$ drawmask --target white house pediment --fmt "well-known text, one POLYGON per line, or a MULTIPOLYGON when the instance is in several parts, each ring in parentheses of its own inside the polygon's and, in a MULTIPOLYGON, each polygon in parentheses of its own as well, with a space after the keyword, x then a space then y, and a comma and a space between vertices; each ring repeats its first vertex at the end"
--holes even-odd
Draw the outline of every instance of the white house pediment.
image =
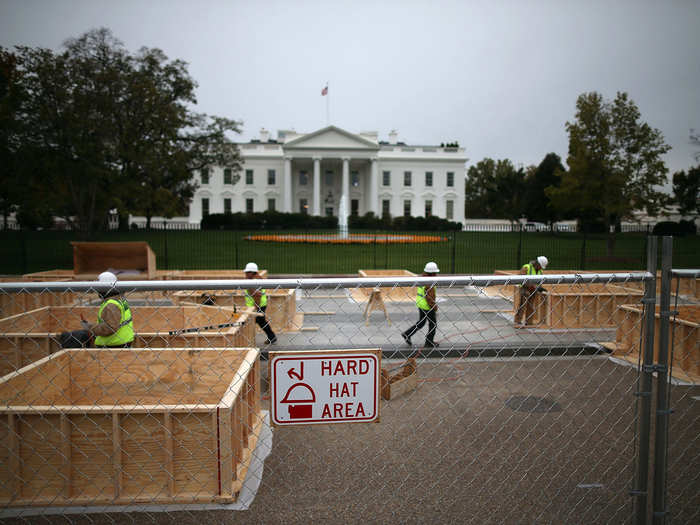
POLYGON ((303 148, 304 149, 332 149, 379 150, 378 144, 357 134, 354 134, 334 126, 329 126, 320 130, 296 138, 284 144, 285 149, 303 148))

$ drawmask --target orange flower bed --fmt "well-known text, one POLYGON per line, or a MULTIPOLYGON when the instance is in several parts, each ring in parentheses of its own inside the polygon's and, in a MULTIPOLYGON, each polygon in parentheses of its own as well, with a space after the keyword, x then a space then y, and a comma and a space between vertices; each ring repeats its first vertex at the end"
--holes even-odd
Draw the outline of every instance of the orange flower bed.
POLYGON ((289 234, 265 234, 261 235, 252 235, 245 237, 245 240, 270 242, 289 243, 335 244, 383 244, 416 243, 446 242, 449 238, 435 235, 385 234, 380 235, 364 234, 349 234, 345 237, 329 234, 307 235, 289 234))

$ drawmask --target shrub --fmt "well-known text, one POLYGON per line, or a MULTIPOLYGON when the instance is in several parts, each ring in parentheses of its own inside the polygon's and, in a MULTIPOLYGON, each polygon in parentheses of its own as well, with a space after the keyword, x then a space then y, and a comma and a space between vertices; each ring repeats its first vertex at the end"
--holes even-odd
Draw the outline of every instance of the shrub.
POLYGON ((255 213, 237 213, 209 214, 201 220, 201 229, 206 230, 255 230, 259 229, 274 230, 285 230, 298 229, 302 230, 323 229, 337 229, 337 217, 321 217, 298 213, 285 213, 273 211, 255 213))
POLYGON ((696 227, 694 221, 688 221, 682 220, 677 223, 673 221, 663 221, 656 224, 653 229, 653 235, 670 235, 674 236, 695 235, 696 233, 696 227))

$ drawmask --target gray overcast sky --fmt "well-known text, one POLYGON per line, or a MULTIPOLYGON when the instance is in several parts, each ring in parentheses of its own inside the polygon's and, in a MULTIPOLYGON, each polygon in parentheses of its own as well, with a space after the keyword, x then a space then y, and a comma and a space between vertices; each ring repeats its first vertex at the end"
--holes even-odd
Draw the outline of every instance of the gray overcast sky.
POLYGON ((485 157, 509 158, 516 164, 538 164, 549 151, 566 158, 568 142, 564 122, 573 120, 577 95, 595 90, 612 100, 617 91, 626 91, 639 106, 644 120, 661 131, 673 149, 666 158, 670 173, 694 165, 688 129, 700 127, 700 8, 699 0, 659 1, 655 0, 581 1, 577 0, 381 1, 150 0, 0 0, 0 46, 24 45, 59 48, 64 40, 96 27, 109 27, 131 52, 142 46, 161 48, 169 57, 188 61, 190 73, 198 83, 198 111, 244 121, 241 141, 256 137, 262 126, 273 132, 284 128, 309 133, 326 125, 326 99, 319 94, 327 80, 330 84, 330 123, 354 132, 376 130, 385 141, 390 130, 396 127, 400 140, 414 144, 433 144, 456 140, 466 148, 470 165, 485 157))

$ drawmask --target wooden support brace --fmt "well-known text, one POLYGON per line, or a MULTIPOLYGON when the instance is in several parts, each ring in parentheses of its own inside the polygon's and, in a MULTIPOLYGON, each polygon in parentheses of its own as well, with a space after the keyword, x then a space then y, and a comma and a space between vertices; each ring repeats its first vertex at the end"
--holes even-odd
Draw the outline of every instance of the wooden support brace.
POLYGON ((370 315, 373 310, 382 310, 389 325, 391 325, 391 321, 385 305, 384 301, 382 297, 382 293, 380 288, 374 288, 371 293, 368 301, 363 315, 365 317, 366 327, 369 323, 369 319, 370 315))

